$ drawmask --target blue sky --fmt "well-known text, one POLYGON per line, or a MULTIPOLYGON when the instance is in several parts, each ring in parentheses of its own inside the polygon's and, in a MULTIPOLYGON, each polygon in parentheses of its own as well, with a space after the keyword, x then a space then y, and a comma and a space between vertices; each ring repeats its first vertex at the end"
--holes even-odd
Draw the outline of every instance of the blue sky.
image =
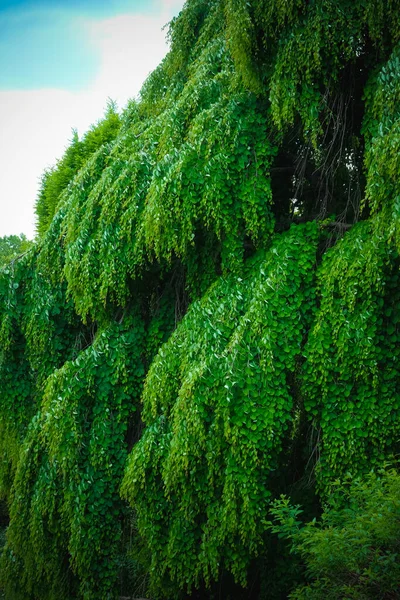
POLYGON ((69 2, 58 0, 35 2, 31 0, 0 1, 0 89, 35 89, 39 87, 61 87, 72 90, 83 89, 101 66, 95 49, 85 35, 85 23, 87 19, 105 19, 121 14, 141 13, 151 15, 156 15, 159 3, 154 1, 138 0, 110 0, 106 3, 95 0, 70 0, 69 2))
POLYGON ((33 209, 41 173, 61 156, 71 136, 71 128, 77 128, 80 135, 94 122, 101 117, 109 97, 116 101, 121 109, 129 98, 137 95, 146 76, 155 68, 167 51, 163 27, 182 7, 184 0, 40 0, 0 1, 0 236, 23 232, 32 239, 34 233, 34 218, 33 209))

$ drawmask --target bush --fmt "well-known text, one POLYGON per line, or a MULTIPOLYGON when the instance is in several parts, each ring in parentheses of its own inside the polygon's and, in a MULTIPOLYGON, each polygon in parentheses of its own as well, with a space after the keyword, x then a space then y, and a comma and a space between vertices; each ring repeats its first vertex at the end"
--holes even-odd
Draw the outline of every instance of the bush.
POLYGON ((296 588, 289 596, 292 600, 317 599, 332 600, 355 599, 359 600, 374 599, 394 599, 400 597, 400 565, 398 558, 400 547, 400 475, 393 470, 371 473, 363 479, 347 480, 342 483, 337 482, 336 490, 330 498, 319 522, 314 520, 303 526, 298 518, 302 511, 299 506, 291 506, 289 500, 283 496, 275 502, 271 511, 275 521, 270 526, 275 533, 290 540, 292 552, 299 554, 304 562, 307 583, 296 588))

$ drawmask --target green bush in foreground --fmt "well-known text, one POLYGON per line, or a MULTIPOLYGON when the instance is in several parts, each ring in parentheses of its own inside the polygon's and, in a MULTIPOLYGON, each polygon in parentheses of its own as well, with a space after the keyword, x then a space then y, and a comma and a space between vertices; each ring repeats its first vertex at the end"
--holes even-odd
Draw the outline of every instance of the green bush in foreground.
POLYGON ((289 595, 292 600, 326 600, 353 599, 358 600, 399 598, 400 582, 400 563, 398 558, 400 549, 400 475, 393 470, 385 472, 371 473, 363 479, 348 480, 338 484, 319 521, 314 520, 303 526, 298 518, 301 512, 300 506, 292 506, 285 496, 275 502, 271 512, 275 519, 270 528, 281 537, 289 538, 292 545, 291 551, 301 556, 305 564, 307 584, 300 586, 289 595))

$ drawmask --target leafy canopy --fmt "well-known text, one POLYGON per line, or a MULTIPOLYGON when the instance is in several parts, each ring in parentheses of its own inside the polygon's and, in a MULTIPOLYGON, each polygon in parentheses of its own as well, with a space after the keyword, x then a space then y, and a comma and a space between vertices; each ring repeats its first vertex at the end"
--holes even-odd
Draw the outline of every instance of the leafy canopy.
MULTIPOLYGON (((1 557, 0 582, 9 598, 29 600, 105 600, 135 591, 122 588, 124 564, 134 564, 137 572, 147 572, 152 596, 168 598, 216 593, 225 581, 231 598, 262 597, 262 590, 292 588, 293 563, 282 570, 287 555, 272 535, 266 518, 271 501, 286 492, 305 504, 311 519, 345 477, 357 478, 399 455, 399 155, 399 69, 400 5, 398 1, 188 0, 168 31, 172 49, 120 116, 111 103, 104 117, 80 139, 75 134, 63 157, 44 176, 37 201, 38 237, 30 252, 6 263, 0 274, 0 493, 8 504, 10 523, 1 557)), ((392 495, 390 482, 381 484, 392 495)))

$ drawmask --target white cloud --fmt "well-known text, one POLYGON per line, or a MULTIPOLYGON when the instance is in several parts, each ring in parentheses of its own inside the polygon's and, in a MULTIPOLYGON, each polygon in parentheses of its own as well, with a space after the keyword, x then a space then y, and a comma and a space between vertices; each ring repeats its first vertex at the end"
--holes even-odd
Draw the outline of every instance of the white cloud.
POLYGON ((174 14, 178 14, 179 11, 182 7, 184 3, 183 0, 160 0, 161 11, 162 10, 167 11, 168 15, 174 14))
POLYGON ((84 91, 74 93, 69 91, 52 89, 21 91, 0 91, 0 166, 0 236, 23 233, 30 237, 34 236, 34 205, 40 177, 45 168, 52 165, 62 154, 71 136, 71 128, 77 128, 80 135, 103 114, 109 96, 122 108, 129 98, 137 95, 145 78, 159 63, 167 51, 165 32, 160 29, 177 13, 184 1, 160 0, 161 12, 158 16, 136 15, 122 15, 104 20, 83 22, 91 43, 100 56, 100 68, 94 80, 84 91))
POLYGON ((162 29, 166 22, 165 14, 159 17, 153 17, 142 15, 124 15, 101 21, 88 22, 86 26, 91 43, 101 52, 101 69, 93 84, 92 92, 116 98, 120 105, 124 105, 128 99, 138 93, 143 82, 149 74, 159 63, 168 50, 165 40, 165 33, 162 29))

